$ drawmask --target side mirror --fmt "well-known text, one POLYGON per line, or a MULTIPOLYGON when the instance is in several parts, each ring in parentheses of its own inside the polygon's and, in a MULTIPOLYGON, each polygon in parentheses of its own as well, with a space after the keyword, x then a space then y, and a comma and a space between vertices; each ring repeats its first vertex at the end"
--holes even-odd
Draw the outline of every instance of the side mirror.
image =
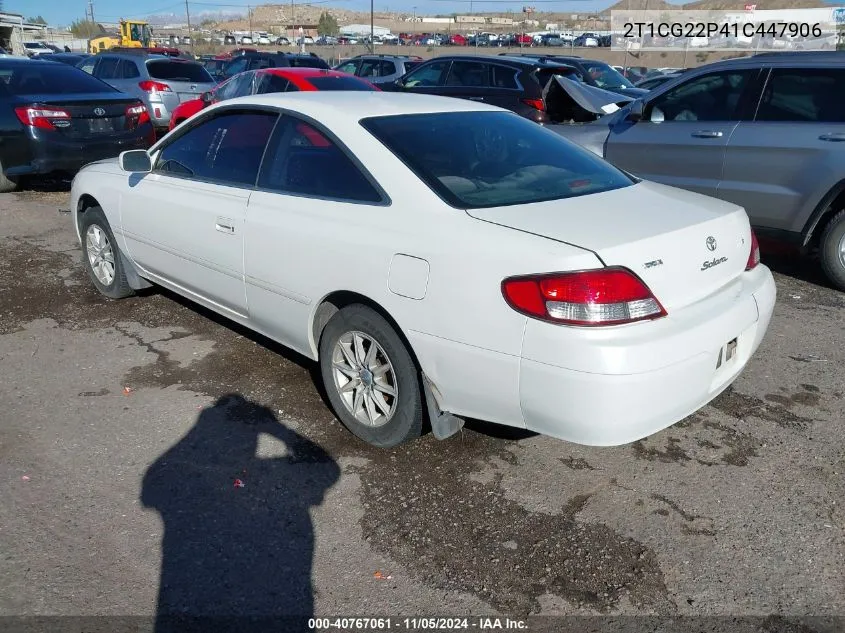
POLYGON ((635 122, 642 120, 644 112, 644 105, 642 100, 637 100, 632 102, 626 118, 630 121, 635 122))
POLYGON ((209 91, 205 91, 207 92, 203 92, 200 96, 202 103, 206 105, 210 105, 213 101, 213 96, 211 92, 209 91))
POLYGON ((401 78, 397 78, 393 83, 393 84, 396 88, 400 90, 404 88, 404 83, 401 78))
POLYGON ((150 156, 146 150, 129 150, 119 153, 119 166, 123 171, 133 173, 148 173, 152 171, 152 164, 150 156))

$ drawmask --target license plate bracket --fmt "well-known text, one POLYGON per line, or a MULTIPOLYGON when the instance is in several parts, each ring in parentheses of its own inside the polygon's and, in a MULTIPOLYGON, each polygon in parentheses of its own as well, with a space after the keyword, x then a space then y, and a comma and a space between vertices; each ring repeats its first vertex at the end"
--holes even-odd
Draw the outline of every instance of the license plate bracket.
POLYGON ((112 121, 109 119, 89 119, 89 131, 92 133, 106 133, 114 131, 113 128, 112 121))

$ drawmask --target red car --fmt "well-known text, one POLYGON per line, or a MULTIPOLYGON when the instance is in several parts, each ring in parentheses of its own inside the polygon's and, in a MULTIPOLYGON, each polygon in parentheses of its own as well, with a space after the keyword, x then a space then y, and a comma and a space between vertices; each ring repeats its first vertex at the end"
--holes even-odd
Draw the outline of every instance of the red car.
POLYGON ((379 91, 377 87, 365 80, 348 74, 336 71, 302 67, 293 68, 270 68, 243 72, 233 76, 210 91, 203 93, 201 98, 183 102, 173 110, 169 128, 171 130, 182 122, 213 103, 247 95, 283 92, 339 90, 366 91, 379 91))

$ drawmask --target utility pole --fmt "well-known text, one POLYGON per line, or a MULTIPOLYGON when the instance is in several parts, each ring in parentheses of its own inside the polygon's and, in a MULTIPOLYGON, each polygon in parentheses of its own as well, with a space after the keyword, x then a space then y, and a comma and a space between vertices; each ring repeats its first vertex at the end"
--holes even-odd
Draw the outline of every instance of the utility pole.
POLYGON ((371 0, 370 3, 371 4, 370 9, 370 47, 371 53, 375 53, 374 44, 374 0, 371 0))
POLYGON ((90 12, 92 25, 94 29, 94 32, 96 32, 96 24, 94 16, 94 11, 93 0, 89 0, 88 3, 89 10, 90 12))
POLYGON ((253 36, 252 29, 252 18, 251 7, 252 6, 248 5, 248 13, 249 33, 249 37, 251 40, 253 36))
POLYGON ((192 36, 191 29, 190 15, 189 6, 189 1, 185 0, 186 13, 187 25, 187 30, 191 48, 192 55, 194 52, 194 37, 192 36))

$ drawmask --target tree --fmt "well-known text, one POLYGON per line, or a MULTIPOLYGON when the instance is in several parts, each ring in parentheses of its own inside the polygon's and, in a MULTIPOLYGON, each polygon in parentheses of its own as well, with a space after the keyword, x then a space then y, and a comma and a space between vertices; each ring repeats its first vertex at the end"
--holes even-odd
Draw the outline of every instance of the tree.
POLYGON ((74 20, 69 28, 71 32, 76 36, 80 38, 90 38, 98 36, 105 33, 105 29, 99 24, 95 24, 87 20, 74 20))
POLYGON ((30 17, 26 20, 28 23, 37 24, 47 25, 48 24, 46 20, 40 15, 34 17, 30 17))
POLYGON ((327 12, 323 12, 319 18, 317 30, 320 36, 329 36, 336 35, 339 31, 339 25, 337 19, 327 12))

